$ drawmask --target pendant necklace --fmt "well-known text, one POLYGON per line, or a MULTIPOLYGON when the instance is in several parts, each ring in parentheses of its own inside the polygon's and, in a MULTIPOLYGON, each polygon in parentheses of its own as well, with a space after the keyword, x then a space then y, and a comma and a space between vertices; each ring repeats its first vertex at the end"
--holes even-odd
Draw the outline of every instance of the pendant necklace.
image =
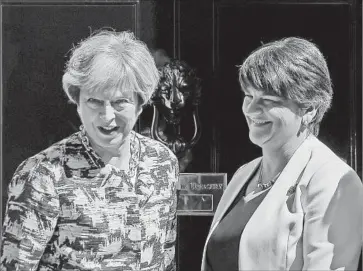
POLYGON ((262 190, 264 190, 270 187, 275 183, 281 172, 281 171, 271 180, 266 183, 262 183, 262 169, 263 165, 261 161, 261 164, 260 168, 259 177, 257 183, 257 187, 261 189, 262 190))

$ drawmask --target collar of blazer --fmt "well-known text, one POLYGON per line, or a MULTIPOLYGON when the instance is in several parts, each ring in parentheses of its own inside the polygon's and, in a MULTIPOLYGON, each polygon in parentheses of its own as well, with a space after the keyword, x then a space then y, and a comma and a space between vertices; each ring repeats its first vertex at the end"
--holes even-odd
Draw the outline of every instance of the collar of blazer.
MULTIPOLYGON (((267 203, 270 209, 274 205, 281 204, 281 200, 271 200, 274 199, 283 199, 289 197, 289 189, 297 184, 307 164, 310 159, 313 147, 318 141, 315 136, 309 136, 298 148, 290 159, 273 186, 253 215, 250 220, 255 219, 256 215, 260 219, 259 217, 266 214, 261 210, 265 209, 267 203)), ((211 228, 221 219, 240 191, 243 186, 257 168, 261 162, 262 157, 260 157, 243 166, 234 174, 223 195, 215 213, 212 223, 211 228)))

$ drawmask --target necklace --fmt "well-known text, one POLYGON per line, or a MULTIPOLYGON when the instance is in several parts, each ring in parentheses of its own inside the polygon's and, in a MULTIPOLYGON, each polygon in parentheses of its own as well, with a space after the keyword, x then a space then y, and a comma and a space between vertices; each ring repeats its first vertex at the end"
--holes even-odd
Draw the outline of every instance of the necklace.
POLYGON ((259 172, 259 177, 257 183, 257 187, 261 189, 262 190, 264 190, 270 187, 275 183, 281 172, 281 170, 273 179, 266 183, 262 183, 262 167, 263 165, 261 161, 260 171, 259 172))

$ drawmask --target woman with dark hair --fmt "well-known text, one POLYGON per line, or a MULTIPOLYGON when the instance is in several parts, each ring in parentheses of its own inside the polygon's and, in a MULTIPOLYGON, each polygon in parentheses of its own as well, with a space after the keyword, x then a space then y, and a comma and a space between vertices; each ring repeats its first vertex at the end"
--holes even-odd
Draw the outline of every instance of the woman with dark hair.
POLYGON ((149 100, 158 83, 159 75, 152 56, 144 43, 136 39, 132 33, 102 30, 95 33, 78 44, 73 50, 63 78, 63 89, 69 98, 76 106, 82 125, 79 131, 24 161, 17 169, 9 185, 9 194, 2 235, 0 270, 175 270, 176 213, 176 184, 178 176, 178 162, 175 156, 169 149, 159 142, 140 135, 132 130, 143 107, 149 100))
POLYGON ((353 169, 344 162, 317 138, 320 122, 331 104, 333 94, 330 76, 325 59, 315 44, 304 39, 292 37, 265 44, 248 56, 239 69, 239 80, 244 96, 242 111, 245 116, 249 129, 249 137, 252 142, 262 148, 262 156, 240 167, 234 175, 223 195, 215 214, 203 253, 202 270, 355 270, 358 264, 362 239, 362 203, 363 189, 361 181, 353 169))

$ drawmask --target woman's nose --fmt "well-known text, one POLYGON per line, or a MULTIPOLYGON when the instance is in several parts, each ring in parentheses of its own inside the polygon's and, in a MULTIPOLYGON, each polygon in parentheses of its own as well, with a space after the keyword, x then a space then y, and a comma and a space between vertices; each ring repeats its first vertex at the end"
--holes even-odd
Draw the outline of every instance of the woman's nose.
POLYGON ((114 109, 110 103, 106 104, 105 104, 103 109, 101 113, 101 116, 104 121, 109 121, 114 119, 115 117, 114 109))
POLYGON ((246 100, 244 101, 243 108, 244 113, 253 113, 261 111, 261 109, 260 104, 258 99, 253 98, 248 100, 246 100))

